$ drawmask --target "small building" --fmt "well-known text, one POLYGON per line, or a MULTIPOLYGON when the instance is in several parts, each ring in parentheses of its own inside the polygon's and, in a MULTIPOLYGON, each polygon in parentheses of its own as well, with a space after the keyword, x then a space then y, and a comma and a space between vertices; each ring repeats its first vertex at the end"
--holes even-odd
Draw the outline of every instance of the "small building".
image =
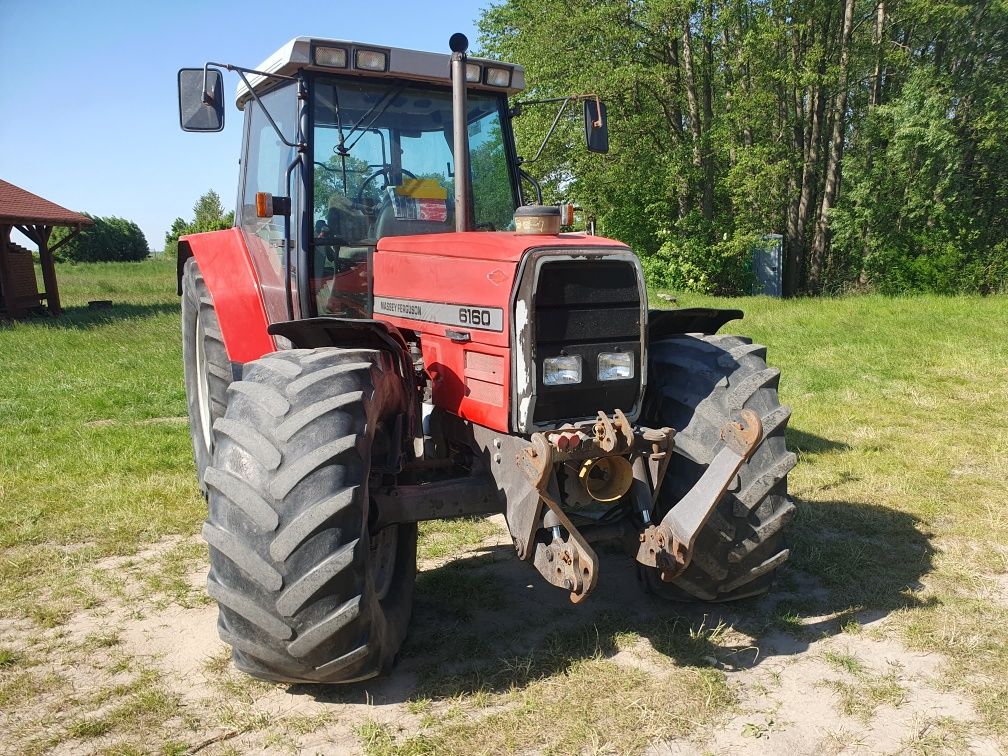
POLYGON ((783 249, 783 238, 781 234, 772 233, 763 235, 760 243, 756 244, 752 250, 752 259, 754 278, 754 285, 753 294, 777 297, 782 297, 783 249))
POLYGON ((61 311, 53 254, 54 250, 78 234, 86 226, 92 225, 93 221, 84 215, 69 210, 0 179, 0 317, 16 318, 40 307, 43 303, 52 314, 59 315, 61 311), (43 277, 43 292, 38 292, 32 252, 10 240, 14 228, 37 245, 43 277), (57 225, 74 229, 72 233, 50 248, 49 241, 53 230, 57 225))

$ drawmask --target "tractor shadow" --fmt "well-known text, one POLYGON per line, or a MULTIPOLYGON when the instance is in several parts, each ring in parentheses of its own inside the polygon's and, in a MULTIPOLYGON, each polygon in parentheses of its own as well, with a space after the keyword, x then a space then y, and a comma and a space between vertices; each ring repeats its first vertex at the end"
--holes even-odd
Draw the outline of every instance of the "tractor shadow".
POLYGON ((365 696, 377 703, 399 703, 419 699, 446 700, 465 695, 513 690, 564 672, 583 659, 615 657, 635 635, 678 666, 744 670, 770 659, 803 653, 817 640, 838 634, 849 621, 864 623, 881 618, 898 609, 920 605, 911 590, 931 567, 933 549, 915 517, 871 504, 839 501, 800 503, 789 537, 791 557, 770 594, 729 604, 666 602, 647 593, 638 579, 635 562, 622 552, 600 546, 600 578, 595 592, 581 605, 570 604, 567 593, 547 584, 532 567, 516 559, 510 546, 484 547, 446 564, 419 573, 412 624, 397 667, 390 676, 354 686, 321 688, 294 686, 290 693, 309 695, 321 701, 350 702, 365 696))
POLYGON ((851 448, 846 442, 832 440, 800 430, 792 426, 786 429, 786 443, 789 450, 801 455, 806 456, 846 451, 851 448))
POLYGON ((86 305, 66 307, 61 315, 55 317, 44 310, 20 320, 5 319, 0 315, 0 331, 13 329, 16 323, 26 324, 37 327, 65 330, 91 330, 124 320, 135 320, 166 315, 179 315, 179 303, 162 303, 144 304, 122 303, 106 307, 94 308, 86 305))

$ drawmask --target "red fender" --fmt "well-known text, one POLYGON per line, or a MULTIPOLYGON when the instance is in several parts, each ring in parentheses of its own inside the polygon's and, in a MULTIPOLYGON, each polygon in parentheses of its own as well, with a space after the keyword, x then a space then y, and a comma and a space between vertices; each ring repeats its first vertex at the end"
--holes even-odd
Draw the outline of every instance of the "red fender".
POLYGON ((179 256, 185 254, 184 246, 195 259, 211 294, 227 352, 231 362, 249 362, 277 349, 274 339, 266 332, 269 322, 258 277, 242 232, 238 227, 225 230, 182 236, 179 241, 179 256))

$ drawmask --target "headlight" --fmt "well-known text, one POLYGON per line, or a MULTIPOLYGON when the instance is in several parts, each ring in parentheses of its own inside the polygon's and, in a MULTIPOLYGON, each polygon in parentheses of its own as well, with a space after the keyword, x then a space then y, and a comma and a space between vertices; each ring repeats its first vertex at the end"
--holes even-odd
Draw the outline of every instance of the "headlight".
POLYGON ((548 385, 563 385, 580 383, 582 379, 582 362, 580 356, 561 356, 543 360, 543 384, 548 385))
POLYGON ((355 55, 355 68, 359 69, 375 71, 387 71, 387 54, 381 51, 367 50, 356 50, 355 55))
POLYGON ((318 65, 339 68, 347 68, 347 50, 342 48, 326 47, 317 47, 314 52, 315 62, 318 65))
POLYGON ((598 380, 603 381, 609 381, 633 378, 634 374, 634 354, 627 352, 619 352, 615 353, 601 353, 598 357, 598 380))
POLYGON ((485 83, 492 86, 499 87, 509 87, 511 80, 511 69, 506 68, 488 67, 485 70, 485 83))

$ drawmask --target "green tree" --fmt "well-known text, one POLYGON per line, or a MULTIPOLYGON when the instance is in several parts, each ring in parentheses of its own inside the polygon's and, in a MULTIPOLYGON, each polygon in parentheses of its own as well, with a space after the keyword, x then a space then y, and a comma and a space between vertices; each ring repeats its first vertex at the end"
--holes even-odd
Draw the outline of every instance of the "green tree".
POLYGON ((183 235, 208 232, 230 228, 234 226, 234 211, 225 212, 219 195, 211 189, 199 198, 193 208, 193 220, 188 222, 181 217, 176 218, 165 237, 165 253, 169 255, 177 255, 177 245, 179 237, 183 235))
MULTIPOLYGON (((136 223, 119 217, 99 217, 84 213, 93 220, 93 225, 85 228, 82 232, 61 245, 53 254, 56 259, 63 262, 133 261, 145 259, 150 253, 148 243, 142 231, 136 223)), ((50 238, 50 247, 54 246, 72 233, 68 228, 56 227, 50 238)))
MULTIPOLYGON (((1008 289, 1008 116, 1008 1, 999 0, 575 0, 559 5, 541 0, 504 0, 484 10, 479 22, 481 53, 524 64, 530 88, 523 98, 555 97, 573 93, 598 93, 608 104, 611 153, 602 157, 584 152, 578 118, 565 119, 538 161, 526 167, 542 179, 546 202, 570 197, 596 217, 602 232, 626 241, 641 254, 653 282, 710 292, 746 292, 751 284, 749 263, 753 241, 769 231, 784 235, 786 294, 867 289, 886 291, 996 291, 1008 289)), ((530 107, 514 123, 520 155, 533 155, 556 111, 530 107)))
POLYGON ((1008 4, 993 2, 948 2, 937 4, 919 1, 897 4, 894 25, 907 27, 900 39, 912 32, 912 59, 890 61, 900 76, 864 116, 859 133, 865 146, 848 161, 849 190, 834 214, 833 276, 887 292, 921 291, 987 293, 1008 290, 1008 186, 1003 178, 1008 170, 1008 147, 1004 139, 1008 123, 1008 4))

